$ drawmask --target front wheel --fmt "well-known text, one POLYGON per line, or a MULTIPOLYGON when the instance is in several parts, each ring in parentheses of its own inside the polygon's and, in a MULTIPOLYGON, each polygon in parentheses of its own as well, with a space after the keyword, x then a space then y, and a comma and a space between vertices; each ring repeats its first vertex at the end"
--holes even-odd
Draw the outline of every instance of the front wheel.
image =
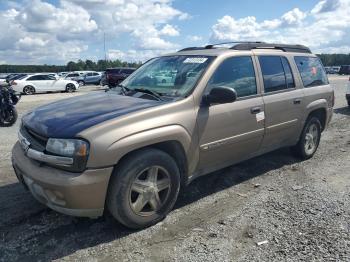
POLYGON ((66 87, 66 92, 70 93, 75 92, 76 89, 74 85, 70 83, 70 85, 69 83, 66 87))
POLYGON ((164 152, 156 149, 145 149, 137 152, 133 153, 123 161, 114 173, 111 179, 108 191, 107 200, 107 206, 109 211, 116 219, 127 227, 136 229, 147 227, 156 223, 163 219, 170 211, 176 202, 180 187, 180 173, 177 165, 173 158, 164 152))
POLYGON ((298 157, 299 157, 304 160, 311 158, 315 153, 319 145, 320 140, 321 136, 321 124, 318 118, 316 117, 312 117, 307 120, 297 145, 291 148, 293 153, 298 157))
POLYGON ((85 82, 80 80, 81 81, 78 81, 79 86, 84 86, 85 84, 85 82))

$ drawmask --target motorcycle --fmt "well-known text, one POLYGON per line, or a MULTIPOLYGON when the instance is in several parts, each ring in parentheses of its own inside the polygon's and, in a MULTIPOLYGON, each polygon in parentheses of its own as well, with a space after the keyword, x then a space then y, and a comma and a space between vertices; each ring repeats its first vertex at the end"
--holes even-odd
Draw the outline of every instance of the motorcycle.
POLYGON ((5 127, 12 126, 16 121, 18 117, 18 114, 16 109, 15 106, 17 104, 21 97, 21 95, 15 93, 11 86, 0 86, 0 127, 5 127))

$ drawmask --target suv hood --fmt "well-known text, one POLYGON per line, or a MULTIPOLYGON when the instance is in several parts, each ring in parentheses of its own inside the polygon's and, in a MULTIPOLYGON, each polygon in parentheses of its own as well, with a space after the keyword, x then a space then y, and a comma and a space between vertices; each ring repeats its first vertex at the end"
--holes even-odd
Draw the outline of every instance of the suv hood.
POLYGON ((23 124, 28 128, 38 134, 50 138, 73 138, 81 131, 90 127, 111 119, 148 108, 163 104, 164 102, 154 100, 150 100, 120 95, 115 92, 106 92, 104 93, 97 93, 79 96, 63 100, 39 107, 33 111, 24 116, 22 120, 23 124))

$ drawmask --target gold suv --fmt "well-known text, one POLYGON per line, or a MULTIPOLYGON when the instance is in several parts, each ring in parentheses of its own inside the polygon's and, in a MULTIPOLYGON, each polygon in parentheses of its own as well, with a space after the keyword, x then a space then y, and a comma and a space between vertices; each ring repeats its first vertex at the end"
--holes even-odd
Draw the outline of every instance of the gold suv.
POLYGON ((334 95, 321 62, 307 47, 299 45, 270 44, 261 42, 234 43, 230 48, 217 45, 188 48, 149 60, 119 85, 107 92, 95 93, 59 101, 38 108, 23 117, 18 140, 13 149, 13 165, 18 179, 28 188, 35 198, 56 211, 76 216, 99 217, 107 209, 121 223, 132 228, 143 228, 162 220, 174 206, 180 189, 197 177, 282 147, 291 147, 293 153, 303 159, 311 158, 319 145, 321 134, 331 119, 334 102, 334 95))

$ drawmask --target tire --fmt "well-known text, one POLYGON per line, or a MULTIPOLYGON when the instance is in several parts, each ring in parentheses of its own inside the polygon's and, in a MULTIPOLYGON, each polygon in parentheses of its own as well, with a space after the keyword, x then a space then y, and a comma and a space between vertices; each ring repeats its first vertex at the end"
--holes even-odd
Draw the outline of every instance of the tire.
POLYGON ((84 86, 85 84, 85 82, 83 81, 78 81, 79 86, 84 86))
POLYGON ((23 93, 26 95, 31 95, 36 93, 34 92, 36 92, 34 87, 32 86, 25 86, 23 89, 23 93))
POLYGON ((310 159, 315 153, 316 152, 319 145, 320 140, 321 136, 321 124, 318 118, 313 116, 312 116, 310 117, 309 117, 304 127, 298 143, 293 147, 291 149, 294 155, 304 160, 310 159))
POLYGON ((76 91, 76 89, 74 85, 70 83, 68 84, 67 84, 66 88, 66 92, 71 93, 76 91))
POLYGON ((12 126, 16 122, 18 118, 18 114, 16 109, 17 108, 13 107, 12 106, 10 114, 10 118, 5 121, 4 123, 0 123, 0 126, 3 127, 7 127, 12 126))
POLYGON ((165 218, 167 214, 171 211, 177 199, 180 188, 180 174, 179 169, 174 159, 164 152, 156 149, 144 149, 131 154, 115 169, 110 181, 107 197, 107 208, 114 218, 124 225, 129 228, 136 229, 144 228, 155 224, 165 218), (159 190, 158 186, 164 189, 159 190))

